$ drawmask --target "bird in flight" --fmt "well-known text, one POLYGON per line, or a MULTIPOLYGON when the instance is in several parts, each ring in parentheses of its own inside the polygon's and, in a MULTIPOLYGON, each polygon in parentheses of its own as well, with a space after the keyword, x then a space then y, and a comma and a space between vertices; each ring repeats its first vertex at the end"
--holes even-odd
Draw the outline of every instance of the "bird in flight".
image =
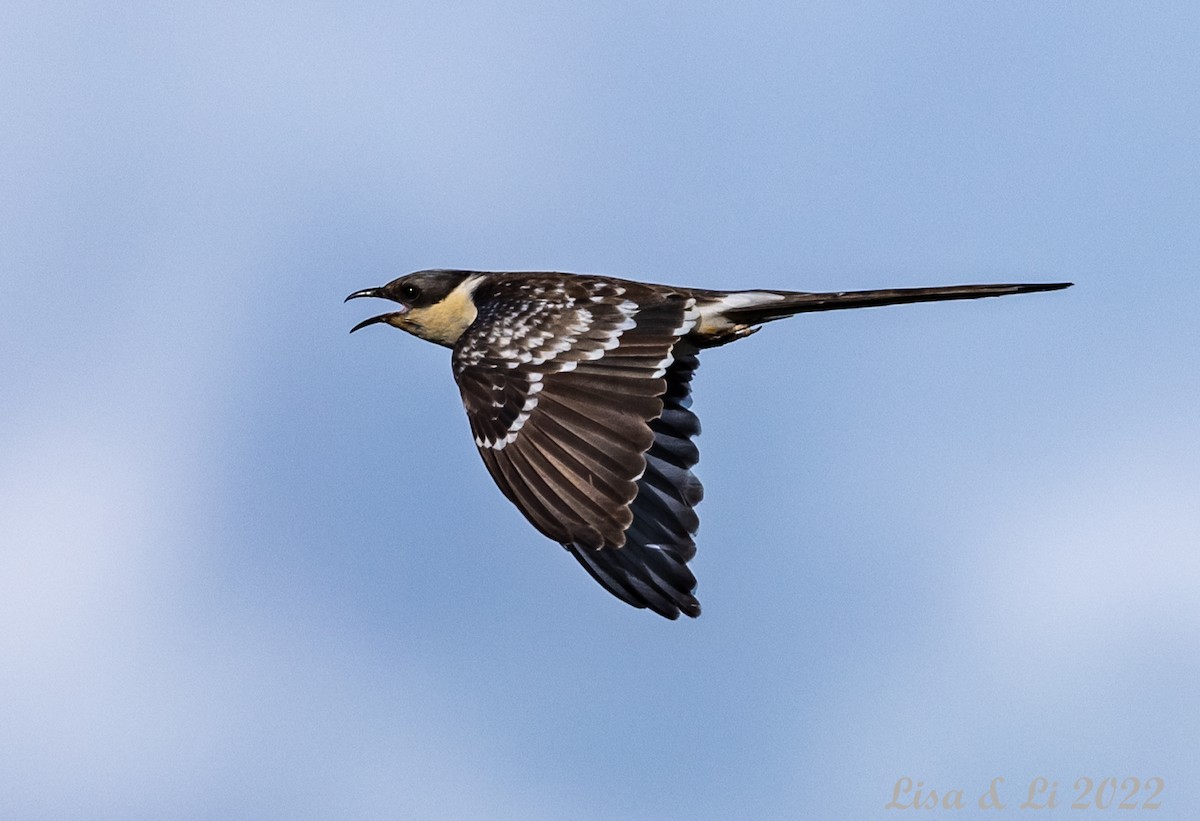
POLYGON ((822 293, 769 290, 716 291, 657 285, 602 276, 546 272, 489 272, 458 270, 424 270, 403 276, 385 285, 351 293, 346 300, 373 296, 396 303, 396 309, 360 322, 350 332, 381 322, 451 349, 452 368, 478 449, 497 486, 539 532, 564 546, 602 587, 626 603, 671 618, 700 615, 695 578, 687 564, 694 556, 702 487, 692 470, 700 457, 693 439, 701 429, 691 406, 690 389, 700 350, 727 344, 756 332, 763 323, 806 312, 1009 295, 1063 289, 1072 283, 970 285, 822 293))

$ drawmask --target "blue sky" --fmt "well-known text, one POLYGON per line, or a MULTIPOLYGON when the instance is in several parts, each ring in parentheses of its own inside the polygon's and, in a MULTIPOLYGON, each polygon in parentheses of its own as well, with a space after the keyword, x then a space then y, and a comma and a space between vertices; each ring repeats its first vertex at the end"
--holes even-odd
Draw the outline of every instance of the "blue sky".
POLYGON ((1068 804, 1077 778, 1164 778, 1160 819, 1195 816, 1200 752, 1200 448, 1197 302, 1200 298, 1200 12, 1193 3, 698 3, 102 4, 13 2, 0 15, 0 558, 0 815, 7 818, 881 818, 899 777, 973 800, 998 776, 1012 812, 1035 776, 1057 781, 1068 804), (987 281, 1076 281, 1066 293, 805 316, 703 357, 694 404, 703 422, 699 621, 670 623, 612 600, 564 552, 535 533, 492 486, 469 437, 444 350, 380 327, 348 337, 365 308, 341 297, 413 269, 438 266, 592 271, 699 287, 831 290, 987 281))

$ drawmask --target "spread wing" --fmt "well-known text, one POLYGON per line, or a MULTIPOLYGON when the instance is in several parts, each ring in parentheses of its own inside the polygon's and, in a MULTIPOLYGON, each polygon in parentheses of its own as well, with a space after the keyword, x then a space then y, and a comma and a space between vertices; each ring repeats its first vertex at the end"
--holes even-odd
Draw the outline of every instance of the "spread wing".
POLYGON ((585 279, 566 281, 529 278, 495 282, 489 292, 475 294, 480 315, 455 346, 454 370, 477 446, 498 487, 540 532, 565 546, 599 583, 624 601, 671 618, 699 615, 694 578, 686 564, 694 555, 701 486, 691 471, 699 456, 691 438, 700 428, 689 408, 690 381, 697 364, 694 350, 680 341, 697 320, 693 301, 683 294, 628 293, 637 285, 585 279))

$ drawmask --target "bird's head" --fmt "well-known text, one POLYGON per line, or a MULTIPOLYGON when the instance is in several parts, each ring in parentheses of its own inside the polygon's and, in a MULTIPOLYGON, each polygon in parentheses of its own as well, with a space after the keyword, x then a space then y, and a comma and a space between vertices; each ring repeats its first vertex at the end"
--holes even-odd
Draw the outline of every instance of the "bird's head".
POLYGON ((479 272, 455 270, 425 270, 402 276, 381 287, 364 289, 350 294, 346 300, 364 297, 371 297, 387 299, 398 304, 397 310, 372 317, 357 324, 351 329, 351 333, 369 325, 380 323, 388 324, 435 343, 451 347, 478 315, 472 294, 486 276, 479 272))

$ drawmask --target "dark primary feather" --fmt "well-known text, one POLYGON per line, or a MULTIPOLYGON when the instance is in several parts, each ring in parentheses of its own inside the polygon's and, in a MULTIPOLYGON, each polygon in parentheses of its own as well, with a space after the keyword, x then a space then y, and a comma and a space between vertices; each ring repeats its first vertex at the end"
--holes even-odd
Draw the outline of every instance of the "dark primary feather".
POLYGON ((618 549, 589 549, 572 544, 564 545, 599 583, 616 596, 637 607, 648 607, 667 618, 676 619, 680 612, 693 618, 700 614, 700 605, 693 593, 697 581, 687 565, 696 553, 694 538, 700 522, 694 508, 703 499, 703 486, 691 471, 700 457, 692 438, 700 432, 699 420, 691 410, 690 383, 698 362, 694 353, 678 354, 666 374, 667 384, 662 415, 650 423, 655 439, 646 456, 646 470, 637 483, 638 493, 631 505, 634 520, 626 532, 625 545, 618 549))

